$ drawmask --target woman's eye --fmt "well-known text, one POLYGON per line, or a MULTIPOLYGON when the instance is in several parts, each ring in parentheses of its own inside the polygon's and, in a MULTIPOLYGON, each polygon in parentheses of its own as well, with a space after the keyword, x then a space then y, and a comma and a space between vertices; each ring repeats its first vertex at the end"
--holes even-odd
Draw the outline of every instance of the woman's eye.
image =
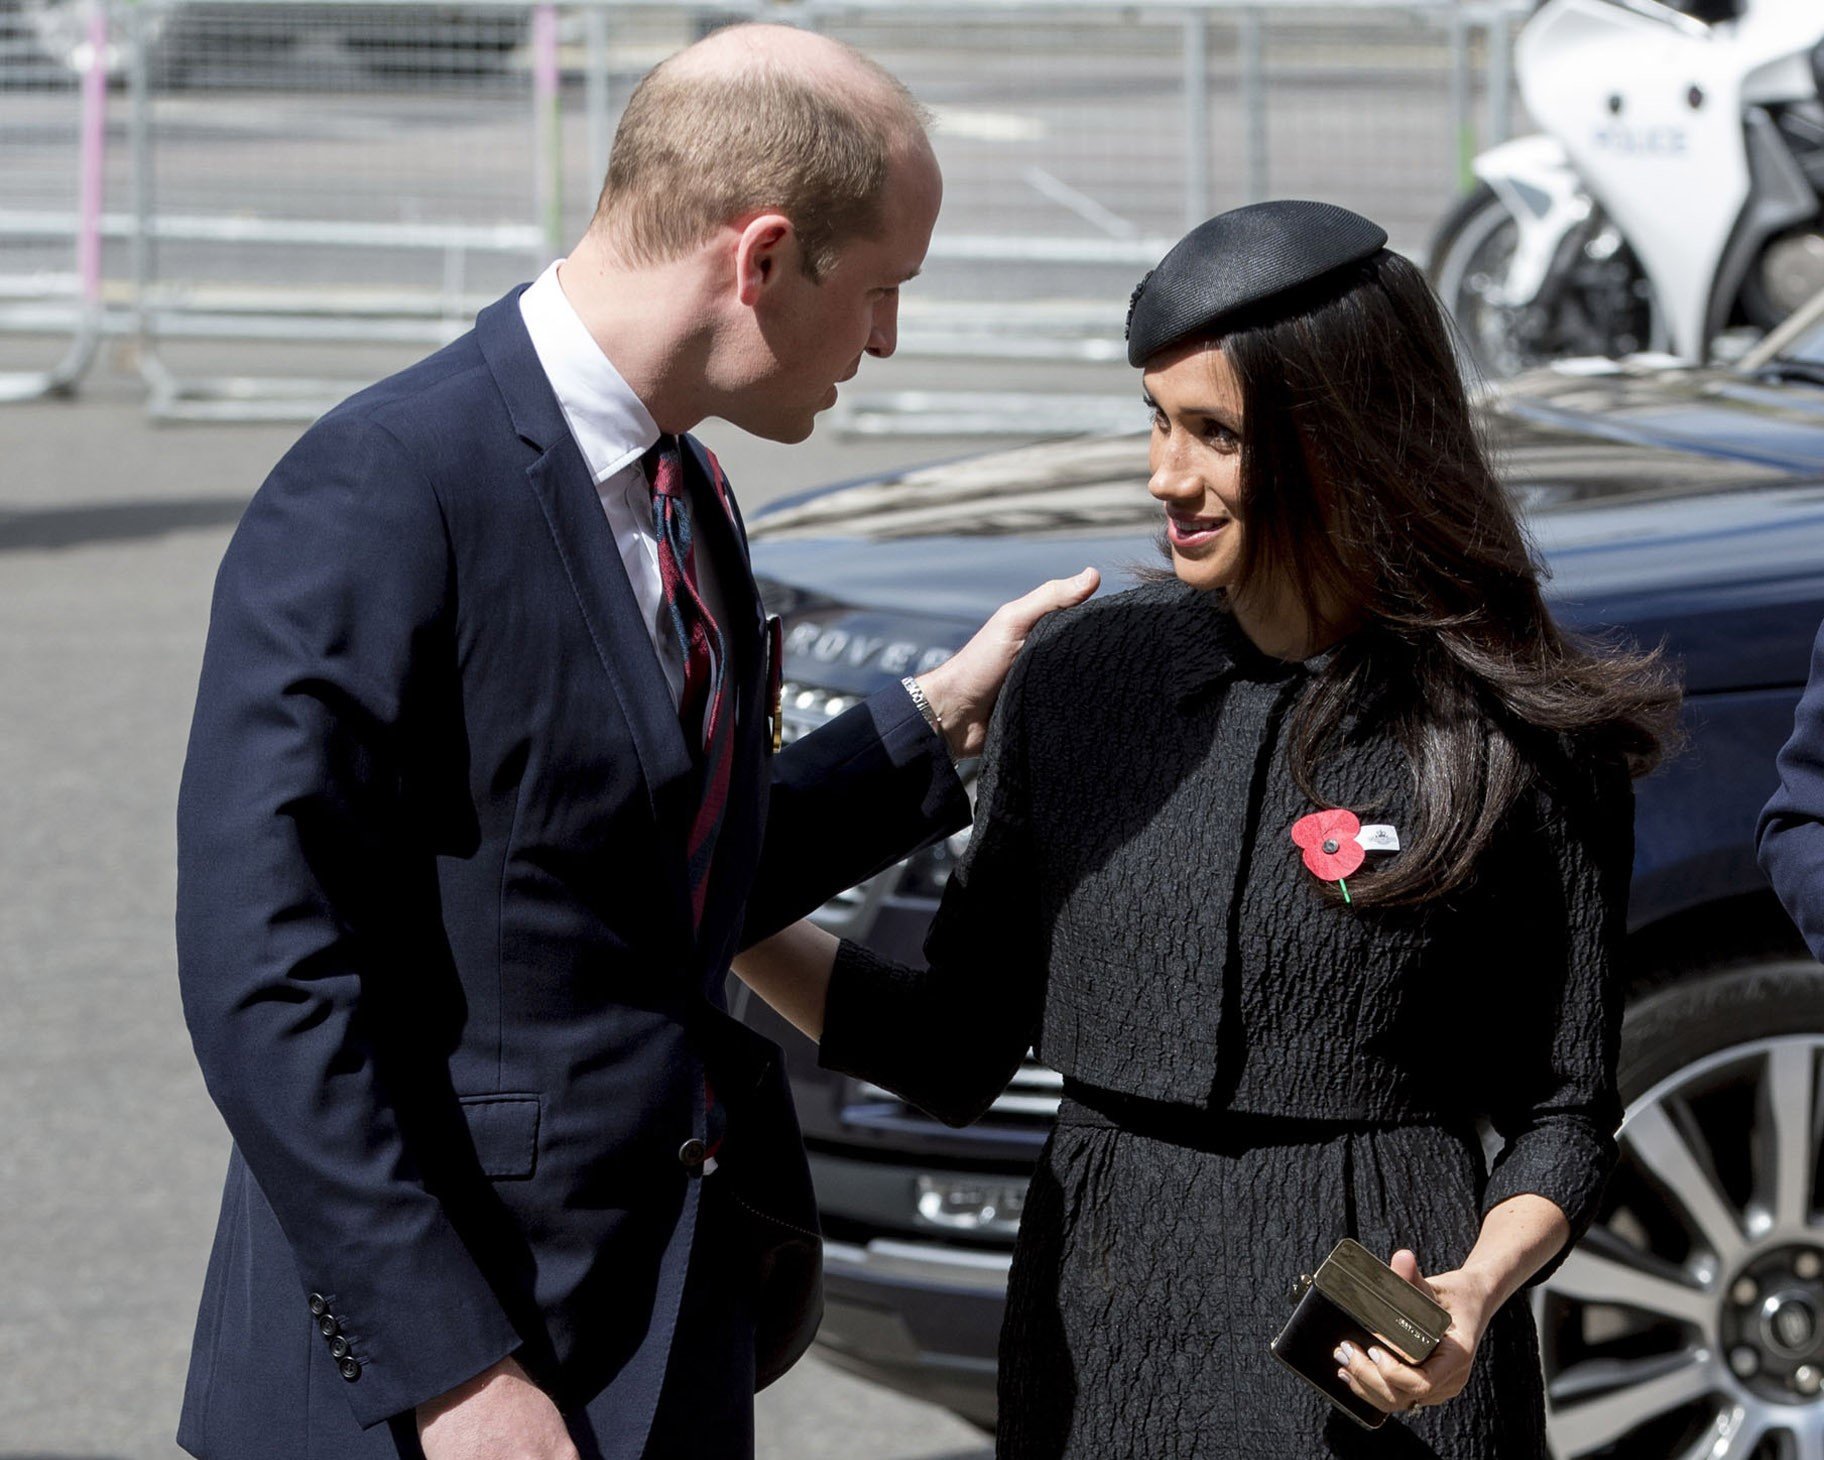
POLYGON ((1239 445, 1239 437, 1235 432, 1222 423, 1211 421, 1205 426, 1205 439, 1223 450, 1232 449, 1239 445))
POLYGON ((1168 422, 1164 413, 1156 407, 1151 407, 1148 413, 1152 429, 1156 431, 1164 431, 1168 429, 1168 422))

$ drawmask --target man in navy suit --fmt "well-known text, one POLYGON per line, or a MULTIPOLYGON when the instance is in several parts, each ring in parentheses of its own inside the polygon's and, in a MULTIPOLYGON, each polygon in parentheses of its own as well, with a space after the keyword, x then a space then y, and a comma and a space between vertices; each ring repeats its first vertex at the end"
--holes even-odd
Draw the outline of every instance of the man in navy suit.
POLYGON ((920 269, 942 190, 919 109, 892 78, 850 48, 800 32, 753 25, 719 33, 659 67, 629 102, 596 220, 571 256, 482 314, 472 334, 332 410, 279 464, 246 511, 219 576, 179 810, 178 954, 186 1014, 204 1076, 235 1140, 197 1330, 178 1440, 204 1460, 313 1460, 736 1456, 752 1452, 752 1393, 803 1353, 819 1314, 816 1213, 776 1050, 727 1017, 721 995, 731 954, 968 817, 951 759, 978 749, 1000 680, 1036 618, 1093 590, 1093 576, 1046 586, 1006 609, 949 664, 874 697, 777 755, 769 723, 769 646, 732 497, 713 459, 685 433, 711 415, 777 441, 801 440, 865 356, 892 353, 899 288, 920 269))
POLYGON ((1814 645, 1810 678, 1796 709, 1794 728, 1777 761, 1781 783, 1761 813, 1757 833, 1758 859, 1782 904, 1815 957, 1824 960, 1824 631, 1822 627, 1814 645))

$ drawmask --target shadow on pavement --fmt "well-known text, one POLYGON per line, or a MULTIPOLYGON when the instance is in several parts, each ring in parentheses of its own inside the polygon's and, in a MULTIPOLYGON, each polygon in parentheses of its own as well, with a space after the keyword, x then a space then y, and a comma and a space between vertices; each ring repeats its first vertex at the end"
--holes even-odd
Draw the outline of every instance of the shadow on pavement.
MULTIPOLYGON (((96 504, 23 510, 0 510, 0 552, 54 549, 99 543, 137 540, 176 532, 232 525, 239 520, 248 502, 244 495, 96 504)), ((35 1460, 35 1457, 0 1456, 0 1460, 35 1460)))

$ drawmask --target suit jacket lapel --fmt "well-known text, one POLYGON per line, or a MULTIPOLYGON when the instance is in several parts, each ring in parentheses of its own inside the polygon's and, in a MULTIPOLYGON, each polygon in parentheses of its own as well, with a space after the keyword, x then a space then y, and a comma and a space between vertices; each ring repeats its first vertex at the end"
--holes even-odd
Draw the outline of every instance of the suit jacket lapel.
POLYGON ((684 846, 697 792, 694 767, 671 694, 585 462, 568 429, 523 325, 515 292, 481 313, 476 334, 518 432, 541 452, 526 470, 526 483, 537 498, 557 554, 633 738, 650 799, 662 853, 674 867, 665 881, 674 893, 671 914, 689 938, 691 918, 684 846))

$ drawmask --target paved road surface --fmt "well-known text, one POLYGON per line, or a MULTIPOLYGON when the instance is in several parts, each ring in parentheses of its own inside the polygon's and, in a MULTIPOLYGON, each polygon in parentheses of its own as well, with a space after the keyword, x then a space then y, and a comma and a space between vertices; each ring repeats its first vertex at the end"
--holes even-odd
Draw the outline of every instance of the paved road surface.
MULTIPOLYGON (((173 804, 214 569, 242 504, 296 427, 149 426, 125 377, 102 375, 80 401, 0 407, 0 1078, 0 1275, 0 1460, 173 1460, 170 1440, 227 1141, 191 1060, 178 1006, 171 927, 173 804)), ((760 1399, 760 1454, 773 1460, 985 1460, 983 1437, 948 1415, 838 1374, 813 1359, 760 1399)), ((750 505, 802 485, 917 457, 954 454, 964 442, 815 442, 789 452, 721 430, 714 439, 750 505)))

